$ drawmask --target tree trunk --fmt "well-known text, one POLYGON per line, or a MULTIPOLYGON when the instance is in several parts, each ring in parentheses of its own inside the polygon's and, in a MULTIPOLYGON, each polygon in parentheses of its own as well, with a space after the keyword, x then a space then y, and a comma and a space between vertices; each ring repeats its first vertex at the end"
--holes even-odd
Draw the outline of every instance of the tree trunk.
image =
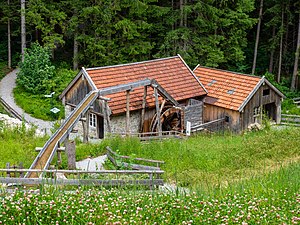
POLYGON ((24 53, 26 46, 26 32, 25 15, 25 0, 21 0, 21 48, 22 62, 24 62, 24 53))
POLYGON ((280 45, 279 60, 278 70, 277 79, 277 83, 280 83, 281 77, 282 62, 282 58, 283 44, 283 34, 284 18, 284 11, 282 8, 282 20, 280 32, 281 32, 280 37, 281 35, 280 41, 280 45))
POLYGON ((255 72, 256 66, 257 55, 259 39, 260 35, 260 31, 262 18, 263 4, 263 0, 261 0, 260 3, 259 17, 257 29, 255 45, 254 54, 254 56, 252 70, 252 74, 256 73, 255 72))
MULTIPOLYGON (((8 32, 8 68, 11 68, 11 31, 10 18, 8 18, 8 28, 7 26, 8 32)), ((8 7, 10 4, 10 0, 8 0, 8 7)))
MULTIPOLYGON (((273 69, 274 55, 275 50, 276 49, 272 48, 270 54, 269 69, 269 73, 273 73, 273 69)), ((272 33, 272 38, 274 41, 275 33, 275 26, 273 26, 272 33)))
POLYGON ((78 68, 78 42, 76 38, 77 38, 77 34, 75 32, 74 39, 73 54, 73 70, 77 70, 78 68))
POLYGON ((294 69, 293 72, 291 86, 291 90, 294 91, 296 87, 296 82, 297 78, 296 80, 298 73, 298 65, 299 59, 300 43, 300 13, 299 13, 298 30, 297 41, 297 45, 295 55, 294 69))
POLYGON ((184 26, 183 25, 184 17, 184 4, 183 0, 180 0, 180 27, 184 26))

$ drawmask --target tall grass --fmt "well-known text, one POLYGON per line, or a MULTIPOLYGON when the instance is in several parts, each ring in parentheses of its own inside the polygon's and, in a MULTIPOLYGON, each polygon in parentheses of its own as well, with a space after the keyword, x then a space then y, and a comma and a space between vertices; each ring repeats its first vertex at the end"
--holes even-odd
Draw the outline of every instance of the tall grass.
POLYGON ((5 127, 3 123, 0 123, 0 168, 5 168, 6 163, 18 165, 22 162, 25 168, 29 167, 37 154, 35 151, 35 147, 39 146, 43 146, 44 142, 46 141, 47 137, 34 137, 35 131, 34 129, 26 131, 24 125, 19 127, 13 128, 9 128, 5 127))
POLYGON ((282 165, 289 164, 289 161, 300 161, 300 129, 282 129, 249 133, 241 136, 235 135, 200 135, 192 137, 186 140, 175 140, 155 141, 143 143, 137 139, 131 138, 126 139, 118 138, 113 138, 107 143, 114 151, 118 150, 120 154, 162 160, 166 162, 161 168, 166 171, 165 177, 171 182, 175 182, 179 185, 184 186, 206 186, 210 188, 215 185, 228 186, 229 184, 241 179, 247 179, 255 175, 278 169, 282 165))

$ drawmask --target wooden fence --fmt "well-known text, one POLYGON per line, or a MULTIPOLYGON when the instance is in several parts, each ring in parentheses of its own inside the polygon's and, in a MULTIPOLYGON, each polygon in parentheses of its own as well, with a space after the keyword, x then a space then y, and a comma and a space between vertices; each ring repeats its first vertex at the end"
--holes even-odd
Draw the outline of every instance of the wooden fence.
POLYGON ((25 120, 22 116, 3 100, 1 96, 0 99, 0 104, 3 105, 4 109, 12 116, 15 118, 16 118, 22 121, 23 120, 25 120))
POLYGON ((119 168, 125 167, 123 168, 129 168, 135 170, 157 170, 155 171, 160 170, 161 163, 162 164, 164 164, 164 161, 154 160, 150 159, 138 158, 134 158, 127 156, 120 155, 115 152, 109 147, 108 146, 106 147, 107 151, 107 156, 114 165, 115 166, 119 168), (125 160, 137 161, 138 162, 153 164, 151 165, 152 166, 139 164, 125 162, 125 160), (154 163, 155 166, 153 166, 154 163))
POLYGON ((296 104, 299 109, 300 107, 300 97, 296 98, 293 98, 293 103, 296 104))
POLYGON ((159 177, 165 172, 161 170, 101 170, 93 171, 71 170, 49 170, 27 169, 0 169, 0 183, 4 184, 25 185, 39 185, 43 184, 54 185, 70 185, 77 186, 75 185, 98 186, 106 186, 110 187, 130 185, 148 186, 151 190, 154 187, 165 184, 164 183, 163 179, 159 177), (35 173, 44 175, 43 178, 19 178, 7 177, 6 178, 7 174, 16 173, 24 173, 26 172, 35 173), (71 177, 70 179, 56 179, 52 177, 57 177, 58 174, 64 174, 71 177), (133 179, 132 175, 142 175, 143 179, 139 177, 133 179), (89 174, 88 178, 82 178, 83 174, 85 177, 89 174), (148 176, 148 179, 143 177, 148 176))
POLYGON ((153 140, 171 138, 181 138, 185 137, 185 134, 181 132, 177 131, 162 131, 160 132, 153 132, 135 133, 116 132, 110 133, 114 136, 116 136, 118 135, 122 137, 126 137, 127 136, 132 137, 136 137, 143 141, 153 140))
POLYGON ((283 125, 296 126, 300 126, 300 116, 298 115, 292 115, 286 114, 282 114, 281 117, 281 124, 283 125))

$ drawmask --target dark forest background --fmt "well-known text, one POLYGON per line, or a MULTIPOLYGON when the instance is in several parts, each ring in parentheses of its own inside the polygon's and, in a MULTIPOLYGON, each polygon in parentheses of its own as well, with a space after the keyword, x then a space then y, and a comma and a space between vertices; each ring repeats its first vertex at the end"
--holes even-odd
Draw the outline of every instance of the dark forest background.
POLYGON ((300 35, 299 31, 300 21, 299 13, 300 5, 299 0, 173 0, 59 0, 0 0, 0 61, 5 62, 10 67, 16 66, 21 59, 21 45, 22 27, 26 30, 24 34, 23 45, 27 47, 36 42, 51 49, 53 62, 64 62, 65 66, 76 69, 82 66, 88 67, 109 65, 146 60, 180 54, 192 69, 198 64, 245 73, 260 75, 265 75, 271 80, 291 90, 299 89, 298 69, 299 43, 300 35), (21 25, 21 16, 23 12, 26 23, 21 25), (25 9, 21 10, 22 1, 25 9))

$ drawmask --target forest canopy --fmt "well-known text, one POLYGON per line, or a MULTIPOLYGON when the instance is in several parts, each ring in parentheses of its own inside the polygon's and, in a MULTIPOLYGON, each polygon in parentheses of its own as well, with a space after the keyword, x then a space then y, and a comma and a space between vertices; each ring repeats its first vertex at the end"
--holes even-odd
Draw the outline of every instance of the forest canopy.
POLYGON ((23 48, 27 47, 36 42, 52 50, 52 59, 57 62, 65 61, 75 69, 81 66, 89 67, 94 66, 101 66, 140 61, 180 54, 192 69, 198 64, 262 76, 267 72, 270 78, 294 90, 299 85, 298 72, 300 27, 300 4, 298 0, 281 1, 281 0, 163 0, 64 0, 60 1, 48 0, 0 0, 0 61, 7 61, 9 66, 17 65, 23 48))

